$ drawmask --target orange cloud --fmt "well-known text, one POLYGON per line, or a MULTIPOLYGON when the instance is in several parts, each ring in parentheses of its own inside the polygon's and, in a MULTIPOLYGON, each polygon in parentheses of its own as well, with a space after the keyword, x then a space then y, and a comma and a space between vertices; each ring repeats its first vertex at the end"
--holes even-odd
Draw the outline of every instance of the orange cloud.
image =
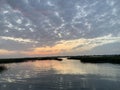
POLYGON ((63 52, 71 52, 71 49, 79 45, 81 44, 79 43, 84 43, 84 40, 71 40, 67 41, 61 41, 57 43, 57 44, 53 46, 39 47, 34 48, 31 52, 26 51, 28 52, 23 52, 24 54, 31 55, 55 55, 59 54, 63 52))
POLYGON ((27 52, 23 52, 24 54, 31 55, 54 55, 59 53, 63 50, 59 48, 58 49, 54 47, 50 47, 46 46, 48 47, 38 47, 33 50, 34 51, 27 52))

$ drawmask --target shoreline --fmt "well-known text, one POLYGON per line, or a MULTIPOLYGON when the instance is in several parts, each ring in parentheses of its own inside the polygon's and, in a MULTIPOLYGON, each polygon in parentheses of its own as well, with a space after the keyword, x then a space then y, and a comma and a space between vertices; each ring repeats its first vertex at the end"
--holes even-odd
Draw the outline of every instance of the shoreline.
POLYGON ((120 64, 120 55, 92 55, 94 56, 90 55, 92 56, 74 56, 68 57, 68 59, 72 59, 79 60, 83 63, 107 63, 120 64))
POLYGON ((9 58, 5 59, 4 57, 4 59, 0 59, 0 64, 14 63, 17 63, 30 61, 43 60, 53 60, 62 61, 62 59, 58 57, 28 57, 26 58, 9 58))
POLYGON ((25 62, 29 61, 44 60, 53 60, 62 61, 62 58, 67 58, 68 60, 72 59, 77 60, 79 60, 83 63, 107 63, 120 64, 120 55, 86 55, 84 56, 55 56, 51 57, 53 56, 49 57, 32 57, 18 58, 5 58, 7 59, 3 58, 5 59, 0 59, 0 64, 15 63, 25 62))

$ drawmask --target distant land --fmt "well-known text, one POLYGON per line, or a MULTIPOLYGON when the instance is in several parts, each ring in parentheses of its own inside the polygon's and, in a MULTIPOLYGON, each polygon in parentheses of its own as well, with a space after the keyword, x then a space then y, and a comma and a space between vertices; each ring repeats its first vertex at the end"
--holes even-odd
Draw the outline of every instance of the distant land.
POLYGON ((17 63, 29 61, 42 60, 56 60, 61 61, 62 59, 61 60, 59 56, 55 56, 53 57, 32 57, 18 58, 5 58, 7 59, 3 58, 5 59, 0 59, 0 64, 11 63, 17 63))
POLYGON ((77 60, 79 60, 83 63, 107 63, 120 64, 120 55, 86 55, 82 56, 58 56, 44 57, 32 57, 18 58, 8 58, 4 59, 6 58, 2 59, 1 57, 0 62, 0 64, 11 63, 17 63, 29 61, 42 60, 55 60, 62 61, 62 58, 67 58, 68 60, 72 59, 77 60))
POLYGON ((79 60, 84 63, 109 63, 120 64, 120 55, 90 55, 86 56, 72 56, 68 57, 68 59, 72 59, 79 60))

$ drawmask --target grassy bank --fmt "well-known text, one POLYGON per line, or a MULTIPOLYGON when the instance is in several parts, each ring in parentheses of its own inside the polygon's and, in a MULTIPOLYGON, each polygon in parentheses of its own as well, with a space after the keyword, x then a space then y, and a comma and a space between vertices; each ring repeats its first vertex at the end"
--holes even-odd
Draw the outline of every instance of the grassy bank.
POLYGON ((42 60, 56 60, 60 61, 63 60, 58 58, 58 57, 35 57, 31 58, 10 58, 4 59, 0 59, 0 64, 11 63, 16 63, 29 61, 42 60))
POLYGON ((70 59, 74 59, 79 60, 84 63, 109 63, 120 64, 120 55, 95 55, 91 56, 72 56, 67 58, 70 59))

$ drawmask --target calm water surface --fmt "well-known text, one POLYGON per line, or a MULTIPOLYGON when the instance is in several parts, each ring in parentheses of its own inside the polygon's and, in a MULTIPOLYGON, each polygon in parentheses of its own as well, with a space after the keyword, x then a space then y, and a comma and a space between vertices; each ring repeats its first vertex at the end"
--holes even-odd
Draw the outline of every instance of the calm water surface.
POLYGON ((44 61, 33 61, 35 62, 29 61, 31 62, 15 63, 2 65, 0 66, 5 68, 2 70, 0 70, 0 90, 120 90, 120 65, 114 64, 86 64, 82 63, 78 60, 71 60, 63 59, 63 61, 48 60, 44 61))

